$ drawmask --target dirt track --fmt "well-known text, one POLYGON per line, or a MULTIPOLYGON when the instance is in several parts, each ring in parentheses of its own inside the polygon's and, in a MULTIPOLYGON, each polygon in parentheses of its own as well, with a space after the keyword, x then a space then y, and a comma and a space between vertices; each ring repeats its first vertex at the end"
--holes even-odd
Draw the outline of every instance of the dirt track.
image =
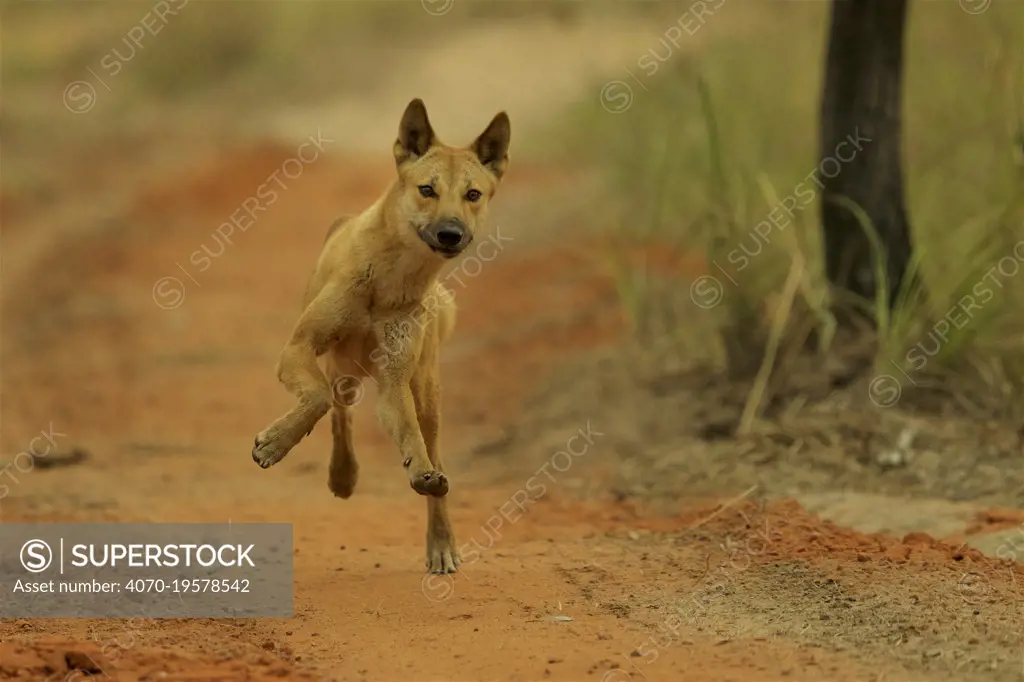
MULTIPOLYGON (((533 250, 512 221, 516 203, 551 190, 551 169, 519 167, 506 188, 507 209, 495 217, 510 245, 456 291, 461 309, 460 334, 444 356, 446 444, 451 462, 453 518, 461 544, 474 549, 458 576, 423 578, 424 502, 408 490, 392 447, 377 427, 368 404, 358 411, 357 444, 362 468, 358 493, 349 501, 335 500, 325 487, 329 433, 321 426, 283 464, 264 472, 247 455, 252 433, 290 401, 274 380, 272 364, 294 315, 306 272, 332 216, 371 200, 392 169, 341 158, 321 158, 260 220, 200 273, 188 256, 203 246, 218 253, 210 231, 293 151, 270 145, 231 153, 142 190, 124 210, 124 225, 148 219, 153 228, 131 236, 112 229, 73 246, 91 257, 61 264, 55 251, 30 271, 48 273, 36 301, 16 297, 26 283, 6 281, 5 434, 30 433, 52 421, 68 446, 85 446, 94 457, 80 466, 28 472, 3 503, 3 520, 285 521, 295 524, 295 619, 282 621, 19 621, 3 623, 0 676, 59 680, 66 651, 93 652, 111 677, 122 680, 398 679, 674 679, 683 674, 707 680, 1020 679, 1017 570, 919 535, 902 540, 839 530, 784 502, 758 503, 756 491, 723 490, 721 499, 681 499, 673 514, 656 516, 602 492, 600 482, 614 453, 602 452, 601 424, 579 424, 593 433, 584 453, 567 466, 546 453, 524 453, 521 462, 468 455, 473 445, 500 432, 564 356, 613 341, 620 330, 608 282, 567 244, 533 250), (186 289, 176 308, 153 294, 156 280, 177 274, 186 289), (516 318, 526 321, 509 341, 502 324, 516 318), (31 397, 12 407, 12 397, 31 388, 31 397), (582 500, 573 481, 589 482, 582 500)), ((4 251, 16 259, 18 242, 11 238, 4 251)))

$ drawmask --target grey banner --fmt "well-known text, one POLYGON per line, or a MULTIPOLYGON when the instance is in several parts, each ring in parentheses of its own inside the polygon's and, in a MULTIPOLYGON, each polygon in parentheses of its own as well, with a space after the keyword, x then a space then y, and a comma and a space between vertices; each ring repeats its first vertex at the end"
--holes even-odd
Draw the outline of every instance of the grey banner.
POLYGON ((291 524, 51 523, 0 523, 0 618, 73 617, 119 618, 244 618, 293 616, 293 540, 291 524))

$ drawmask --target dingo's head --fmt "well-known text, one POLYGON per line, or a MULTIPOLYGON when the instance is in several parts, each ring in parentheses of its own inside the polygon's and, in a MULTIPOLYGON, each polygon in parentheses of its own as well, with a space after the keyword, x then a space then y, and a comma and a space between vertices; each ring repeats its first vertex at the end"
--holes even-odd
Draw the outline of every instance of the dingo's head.
POLYGON ((396 189, 397 216, 403 239, 412 238, 443 258, 451 258, 460 254, 467 248, 485 219, 488 203, 493 196, 509 163, 510 122, 506 112, 499 112, 470 146, 462 148, 446 146, 437 138, 428 119, 424 103, 415 98, 407 107, 400 123, 398 137, 393 148, 399 179, 396 189))

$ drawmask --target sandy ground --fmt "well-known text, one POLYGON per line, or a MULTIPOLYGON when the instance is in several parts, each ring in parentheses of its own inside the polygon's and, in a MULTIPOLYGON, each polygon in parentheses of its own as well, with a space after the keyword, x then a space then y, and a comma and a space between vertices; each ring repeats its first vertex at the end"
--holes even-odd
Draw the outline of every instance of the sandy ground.
POLYGON ((302 173, 246 233, 219 242, 214 230, 295 152, 293 131, 311 127, 285 117, 286 137, 209 151, 139 175, 128 158, 67 170, 71 182, 111 185, 110 179, 133 179, 94 203, 5 206, 3 264, 3 453, 5 462, 41 429, 54 426, 62 451, 84 448, 90 457, 75 465, 22 472, 0 503, 3 521, 286 521, 294 526, 295 618, 242 621, 7 620, 0 623, 0 679, 84 680, 86 671, 131 680, 1023 680, 1021 565, 995 559, 950 538, 993 531, 1021 535, 1019 511, 947 506, 921 515, 910 499, 841 496, 840 490, 801 500, 765 495, 759 489, 706 483, 698 494, 680 487, 675 499, 648 506, 642 497, 618 495, 611 485, 621 456, 604 440, 608 425, 586 419, 563 433, 566 440, 582 429, 593 441, 566 466, 554 450, 480 451, 514 425, 539 390, 574 394, 572 385, 552 384, 562 364, 584 352, 614 347, 624 327, 611 284, 578 232, 551 232, 571 219, 572 191, 587 180, 564 168, 529 163, 513 165, 491 223, 510 239, 493 260, 460 268, 458 333, 444 353, 444 445, 452 483, 451 510, 459 544, 475 550, 460 573, 430 578, 422 573, 425 502, 409 490, 393 447, 373 419, 371 386, 356 414, 360 485, 351 499, 342 502, 327 491, 328 426, 322 424, 281 465, 261 471, 250 459, 252 436, 291 404, 272 369, 296 314, 306 277, 331 219, 372 202, 394 172, 385 155, 342 142, 303 168, 302 173), (912 506, 920 518, 940 516, 949 522, 930 536, 920 522, 895 523, 912 506))

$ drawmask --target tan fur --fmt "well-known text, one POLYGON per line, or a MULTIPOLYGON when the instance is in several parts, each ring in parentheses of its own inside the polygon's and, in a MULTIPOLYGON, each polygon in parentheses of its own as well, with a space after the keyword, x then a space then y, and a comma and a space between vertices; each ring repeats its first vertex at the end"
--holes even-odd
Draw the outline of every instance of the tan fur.
POLYGON ((445 145, 435 136, 421 100, 415 99, 406 107, 393 150, 399 176, 379 200, 359 215, 332 223, 306 292, 303 310, 278 361, 278 380, 298 399, 294 407, 257 436, 251 456, 264 469, 278 462, 331 410, 333 442, 328 484, 334 494, 345 499, 353 493, 358 469, 352 444, 351 409, 361 393, 359 382, 370 376, 380 387, 376 416, 397 447, 411 487, 428 498, 427 569, 436 573, 455 572, 459 560, 445 502, 449 487, 438 447, 440 410, 439 346, 451 335, 455 320, 454 298, 437 279, 445 260, 465 251, 482 226, 491 200, 507 167, 510 130, 507 114, 499 113, 473 144, 462 149, 445 145))

